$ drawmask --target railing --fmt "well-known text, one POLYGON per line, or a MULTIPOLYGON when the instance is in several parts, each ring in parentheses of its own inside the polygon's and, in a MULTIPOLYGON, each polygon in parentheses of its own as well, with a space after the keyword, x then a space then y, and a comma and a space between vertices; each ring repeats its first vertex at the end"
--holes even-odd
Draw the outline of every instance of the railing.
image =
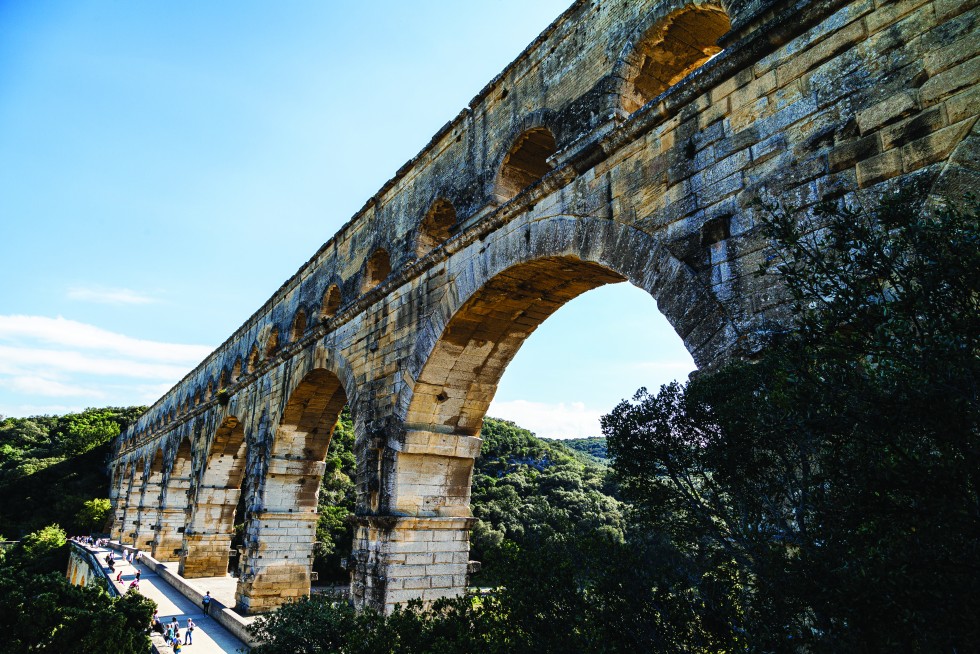
POLYGON ((75 541, 69 541, 73 551, 85 561, 97 577, 104 581, 104 586, 110 595, 118 597, 120 593, 97 557, 93 552, 83 545, 75 541))

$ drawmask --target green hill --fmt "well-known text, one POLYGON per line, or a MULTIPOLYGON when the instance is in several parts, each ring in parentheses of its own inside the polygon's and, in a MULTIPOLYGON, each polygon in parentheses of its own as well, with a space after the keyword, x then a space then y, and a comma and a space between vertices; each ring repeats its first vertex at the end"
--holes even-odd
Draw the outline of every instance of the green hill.
POLYGON ((7 418, 0 421, 0 497, 0 532, 11 539, 53 523, 62 524, 70 533, 88 529, 75 518, 86 501, 108 497, 109 481, 106 466, 112 439, 143 411, 144 407, 108 407, 59 416, 34 416, 26 418, 7 418))
POLYGON ((610 464, 610 459, 607 452, 606 441, 605 437, 590 437, 586 438, 564 439, 542 439, 544 440, 562 445, 574 451, 586 455, 591 461, 605 465, 610 464))

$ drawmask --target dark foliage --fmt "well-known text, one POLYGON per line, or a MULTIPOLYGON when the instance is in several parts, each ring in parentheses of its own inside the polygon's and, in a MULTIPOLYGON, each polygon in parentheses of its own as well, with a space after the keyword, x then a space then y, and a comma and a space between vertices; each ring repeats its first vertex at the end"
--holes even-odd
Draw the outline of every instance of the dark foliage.
POLYGON ((137 593, 130 593, 120 598, 111 597, 105 588, 95 586, 73 587, 65 577, 68 553, 64 532, 56 526, 50 526, 27 536, 7 554, 0 564, 0 654, 19 654, 23 652, 62 654, 101 652, 112 654, 129 654, 148 651, 150 643, 146 634, 155 604, 137 593))
MULTIPOLYGON (((737 614, 723 609, 716 621, 731 620, 732 633, 742 633, 753 651, 968 651, 979 642, 977 585, 980 537, 977 380, 980 331, 980 238, 976 214, 949 211, 927 216, 902 201, 885 203, 874 215, 826 205, 817 216, 820 229, 801 229, 792 218, 774 211, 767 227, 777 243, 772 261, 790 291, 797 322, 756 364, 741 363, 682 387, 673 384, 654 396, 642 391, 603 420, 625 497, 634 503, 637 519, 667 538, 701 579, 710 578, 721 587, 691 586, 701 597, 721 592, 735 598, 737 614)), ((705 602, 702 619, 713 619, 714 607, 705 602)))
POLYGON ((474 515, 480 519, 471 533, 472 556, 483 563, 483 569, 474 582, 482 586, 497 586, 501 579, 500 569, 508 565, 506 543, 544 542, 559 536, 576 537, 600 533, 611 541, 622 542, 624 529, 621 503, 613 497, 607 468, 585 460, 559 443, 536 438, 532 433, 508 421, 486 418, 481 433, 484 443, 474 469, 471 503, 474 515))

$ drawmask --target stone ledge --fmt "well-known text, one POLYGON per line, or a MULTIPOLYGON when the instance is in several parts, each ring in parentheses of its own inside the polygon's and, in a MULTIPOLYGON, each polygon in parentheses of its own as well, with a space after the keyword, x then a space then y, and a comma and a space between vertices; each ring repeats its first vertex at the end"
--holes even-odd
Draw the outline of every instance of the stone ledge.
POLYGON ((356 528, 376 528, 390 531, 395 530, 469 530, 475 522, 477 518, 471 517, 448 516, 450 517, 418 516, 377 515, 379 516, 355 516, 356 528))
POLYGON ((474 459, 479 456, 482 439, 477 437, 460 435, 439 433, 431 431, 413 430, 407 430, 403 440, 396 441, 392 446, 393 450, 406 454, 425 454, 445 457, 474 459))
POLYGON ((255 511, 250 514, 251 519, 262 521, 293 521, 314 522, 319 518, 319 514, 312 511, 296 512, 260 511, 255 511))

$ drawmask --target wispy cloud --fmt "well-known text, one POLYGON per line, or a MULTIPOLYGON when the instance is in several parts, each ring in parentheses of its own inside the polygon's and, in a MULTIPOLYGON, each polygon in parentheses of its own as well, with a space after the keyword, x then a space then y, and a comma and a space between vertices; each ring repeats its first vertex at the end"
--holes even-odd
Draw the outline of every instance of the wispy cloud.
POLYGON ((105 393, 97 389, 83 387, 71 384, 66 384, 56 380, 33 376, 16 376, 9 378, 0 378, 0 386, 4 387, 17 393, 34 396, 53 397, 105 397, 105 393))
POLYGON ((62 318, 16 315, 0 315, 0 413, 7 415, 28 415, 20 411, 30 409, 36 412, 53 413, 82 409, 87 406, 149 404, 157 399, 212 350, 211 346, 168 343, 134 338, 87 324, 62 318), (77 404, 44 404, 42 398, 57 398, 77 404))
POLYGON ((70 299, 105 304, 124 304, 137 305, 155 303, 156 299, 148 295, 130 289, 76 286, 68 289, 66 296, 70 299))
POLYGON ((191 363, 197 363, 212 351, 211 346, 174 344, 132 338, 124 335, 61 317, 54 318, 18 315, 0 316, 0 340, 24 340, 79 349, 104 351, 143 360, 191 363))
POLYGON ((41 349, 36 348, 0 346, 0 374, 15 375, 37 370, 42 370, 49 374, 53 372, 151 379, 182 377, 191 365, 170 365, 162 363, 140 361, 130 358, 117 358, 95 355, 89 355, 69 350, 41 349))
POLYGON ((514 401, 492 402, 487 415, 510 420, 542 437, 555 438, 576 438, 602 435, 599 420, 604 411, 587 407, 584 403, 578 402, 553 404, 520 400, 514 401))

